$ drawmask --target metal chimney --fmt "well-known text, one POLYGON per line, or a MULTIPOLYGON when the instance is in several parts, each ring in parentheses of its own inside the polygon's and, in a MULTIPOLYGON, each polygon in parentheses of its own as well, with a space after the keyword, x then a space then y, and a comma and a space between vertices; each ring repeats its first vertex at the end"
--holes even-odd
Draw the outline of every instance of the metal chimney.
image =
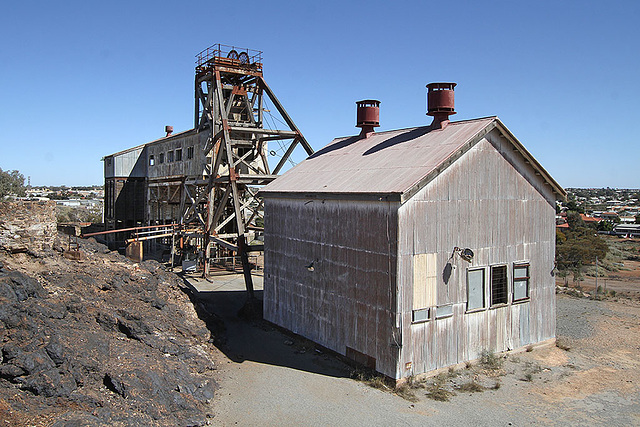
POLYGON ((380 126, 379 121, 379 109, 380 101, 376 100, 364 100, 356 102, 357 106, 357 122, 356 126, 361 128, 360 136, 365 138, 374 132, 374 128, 380 126))
POLYGON ((455 114, 454 107, 454 89, 457 84, 455 83, 431 83, 427 85, 428 91, 427 97, 428 109, 427 115, 433 116, 434 118, 431 127, 435 129, 444 129, 449 123, 449 116, 455 114))
POLYGON ((173 126, 166 125, 168 126, 165 126, 166 137, 170 136, 173 132, 173 126))

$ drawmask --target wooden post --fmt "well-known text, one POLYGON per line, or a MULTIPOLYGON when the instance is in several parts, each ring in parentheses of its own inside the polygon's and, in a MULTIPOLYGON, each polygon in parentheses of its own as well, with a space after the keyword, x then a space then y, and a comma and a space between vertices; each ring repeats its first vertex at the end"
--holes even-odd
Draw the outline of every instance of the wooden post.
POLYGON ((251 270, 248 258, 247 251, 246 239, 244 235, 240 235, 238 239, 238 251, 239 251, 242 263, 244 276, 249 299, 255 299, 254 290, 252 281, 251 270))

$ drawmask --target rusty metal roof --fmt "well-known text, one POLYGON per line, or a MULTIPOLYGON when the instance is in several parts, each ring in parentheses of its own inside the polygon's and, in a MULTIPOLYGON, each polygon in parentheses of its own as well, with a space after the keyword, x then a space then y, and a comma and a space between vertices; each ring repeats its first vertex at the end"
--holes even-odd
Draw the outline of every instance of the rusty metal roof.
POLYGON ((432 130, 427 126, 375 133, 366 139, 356 136, 335 139, 329 144, 278 178, 260 191, 264 195, 283 193, 305 194, 314 193, 380 195, 396 195, 404 201, 434 177, 486 134, 496 127, 513 142, 515 147, 534 162, 557 193, 561 196, 566 193, 541 167, 500 121, 496 116, 476 119, 452 122, 444 129, 432 130))

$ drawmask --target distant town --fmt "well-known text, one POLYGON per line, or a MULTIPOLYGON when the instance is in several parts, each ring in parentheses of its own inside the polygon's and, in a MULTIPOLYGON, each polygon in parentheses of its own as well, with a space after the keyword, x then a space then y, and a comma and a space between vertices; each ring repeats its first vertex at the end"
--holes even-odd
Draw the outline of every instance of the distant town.
POLYGON ((578 212, 585 223, 592 223, 600 233, 614 234, 626 237, 635 237, 640 236, 640 189, 588 188, 566 188, 568 195, 566 202, 558 202, 556 224, 559 229, 568 228, 566 212, 571 211, 578 212))
MULTIPOLYGON (((566 188, 568 194, 567 201, 557 203, 557 225, 561 228, 566 222, 566 211, 574 211, 580 213, 584 221, 596 223, 599 231, 612 232, 617 225, 639 224, 638 233, 640 233, 640 189, 588 188, 566 188)), ((86 219, 99 220, 85 222, 102 222, 102 214, 104 195, 104 185, 66 187, 62 186, 52 186, 30 187, 26 189, 26 199, 37 200, 55 200, 59 207, 82 209, 87 211, 86 219)), ((73 220, 73 218, 59 218, 62 219, 73 220)))
POLYGON ((62 186, 27 187, 24 199, 33 200, 55 200, 57 207, 57 221, 60 223, 75 222, 84 223, 103 223, 103 210, 104 192, 103 185, 96 185, 94 186, 76 186, 72 187, 62 186))

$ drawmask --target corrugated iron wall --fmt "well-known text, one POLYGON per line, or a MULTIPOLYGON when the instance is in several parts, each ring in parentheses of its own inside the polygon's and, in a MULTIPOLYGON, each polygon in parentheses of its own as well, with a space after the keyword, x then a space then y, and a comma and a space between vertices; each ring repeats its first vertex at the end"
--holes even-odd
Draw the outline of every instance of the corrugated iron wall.
MULTIPOLYGON (((399 260, 398 273, 402 304, 403 342, 402 357, 395 377, 402 377, 477 358, 482 350, 504 351, 555 337, 555 287, 552 275, 555 252, 555 200, 550 188, 523 161, 506 141, 494 130, 399 209, 399 260), (466 270, 472 266, 508 265, 509 291, 512 291, 512 264, 518 261, 528 261, 530 265, 530 301, 497 308, 489 308, 488 295, 485 295, 487 309, 466 314, 466 270), (435 253, 437 262, 436 307, 453 303, 453 316, 412 324, 414 255, 435 253), (471 265, 456 255, 450 258, 455 246, 471 248, 475 254, 471 265), (449 259, 453 267, 446 283, 445 267, 449 259)), ((485 289, 489 289, 490 278, 487 270, 485 289)))
POLYGON ((391 376, 395 375, 401 337, 396 326, 396 298, 397 202, 302 199, 286 199, 267 197, 265 201, 265 249, 264 318, 340 353, 374 358, 376 370, 391 376))

